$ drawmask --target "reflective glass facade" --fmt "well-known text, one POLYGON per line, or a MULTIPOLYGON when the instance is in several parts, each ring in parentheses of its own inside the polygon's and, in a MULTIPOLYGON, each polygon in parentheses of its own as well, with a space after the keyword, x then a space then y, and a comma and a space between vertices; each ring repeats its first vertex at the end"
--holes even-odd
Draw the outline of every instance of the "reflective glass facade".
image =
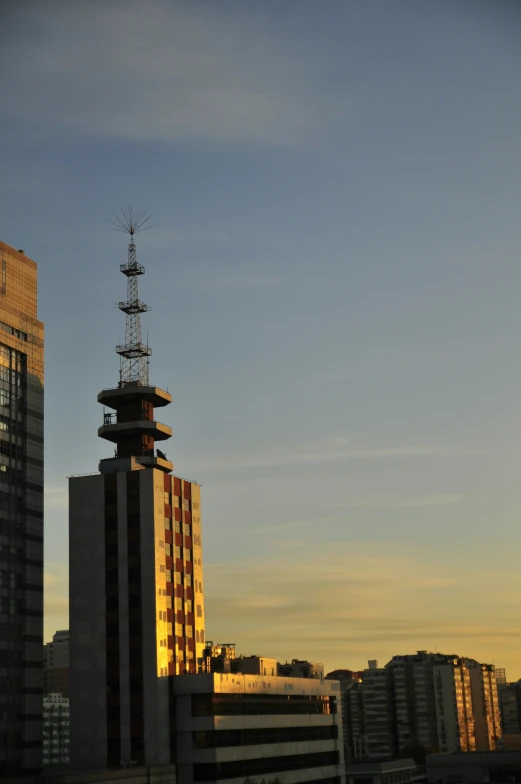
POLYGON ((22 253, 0 242, 0 267, 2 274, 0 293, 0 778, 37 772, 41 768, 42 750, 42 659, 43 625, 43 324, 37 320, 37 265, 22 253))

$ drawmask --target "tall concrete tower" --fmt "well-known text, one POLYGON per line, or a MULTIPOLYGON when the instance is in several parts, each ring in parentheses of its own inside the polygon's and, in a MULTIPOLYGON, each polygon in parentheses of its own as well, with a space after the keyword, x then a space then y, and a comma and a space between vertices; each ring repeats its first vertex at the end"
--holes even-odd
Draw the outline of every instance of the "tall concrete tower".
POLYGON ((127 263, 119 267, 127 279, 127 299, 118 305, 126 315, 126 341, 116 349, 121 358, 119 384, 99 392, 98 401, 104 406, 103 420, 97 435, 115 445, 115 456, 100 460, 99 473, 69 478, 71 767, 78 769, 117 767, 122 763, 169 765, 175 742, 171 728, 171 677, 177 674, 195 673, 204 647, 204 612, 201 551, 200 489, 198 484, 173 475, 173 465, 154 444, 172 437, 171 428, 155 419, 155 409, 171 404, 170 393, 148 382, 149 347, 142 343, 140 316, 148 307, 138 297, 138 278, 146 271, 137 261, 134 235, 141 227, 144 215, 127 211, 120 222, 130 236, 127 263))

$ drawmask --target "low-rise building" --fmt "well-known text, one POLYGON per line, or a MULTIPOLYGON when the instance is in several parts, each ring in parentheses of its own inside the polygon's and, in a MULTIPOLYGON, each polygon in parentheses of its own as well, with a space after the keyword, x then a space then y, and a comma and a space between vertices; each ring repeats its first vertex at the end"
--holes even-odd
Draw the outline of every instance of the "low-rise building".
POLYGON ((43 765, 61 767, 69 764, 70 735, 70 721, 69 698, 57 693, 52 693, 44 696, 43 703, 43 765))
POLYGON ((490 751, 482 752, 433 754, 426 756, 426 766, 427 784, 484 784, 502 784, 506 782, 510 784, 516 784, 521 781, 521 751, 490 751))
POLYGON ((413 784, 413 782, 421 783, 425 781, 425 774, 423 770, 419 768, 413 759, 405 759, 383 761, 357 762, 346 764, 346 784, 413 784))
POLYGON ((212 673, 238 673, 254 675, 273 676, 277 676, 277 664, 276 659, 257 655, 246 656, 242 655, 236 656, 235 644, 231 643, 218 644, 208 641, 203 651, 202 664, 201 672, 212 673))
POLYGON ((283 663, 278 663, 278 675, 285 677, 310 678, 319 679, 324 679, 324 667, 322 663, 316 662, 311 662, 304 660, 292 659, 291 663, 287 662, 283 663))
POLYGON ((195 782, 241 784, 247 779, 253 783, 278 779, 279 784, 319 783, 345 784, 339 683, 334 681, 223 673, 207 673, 196 676, 181 676, 171 679, 174 713, 171 718, 171 732, 176 744, 177 781, 182 784, 195 782))

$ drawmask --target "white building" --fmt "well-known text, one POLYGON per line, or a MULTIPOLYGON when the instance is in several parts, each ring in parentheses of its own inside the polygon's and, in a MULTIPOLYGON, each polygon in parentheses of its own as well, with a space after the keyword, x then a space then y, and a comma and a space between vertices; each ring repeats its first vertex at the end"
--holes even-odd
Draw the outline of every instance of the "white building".
POLYGON ((44 696, 43 705, 43 766, 64 766, 69 764, 70 721, 69 712, 69 699, 58 693, 51 693, 44 696))
POLYGON ((338 682, 318 679, 219 673, 181 676, 171 679, 174 696, 174 712, 173 719, 176 747, 177 781, 181 784, 196 782, 227 784, 242 784, 246 779, 253 784, 277 779, 280 784, 315 784, 326 781, 330 784, 345 784, 340 688, 338 682))

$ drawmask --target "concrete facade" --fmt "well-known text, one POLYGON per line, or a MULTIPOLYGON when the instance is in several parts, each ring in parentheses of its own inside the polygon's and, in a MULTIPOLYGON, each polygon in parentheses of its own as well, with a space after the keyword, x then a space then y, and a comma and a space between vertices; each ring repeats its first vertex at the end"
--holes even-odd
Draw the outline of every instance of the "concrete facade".
POLYGON ((43 704, 43 766, 68 766, 70 759, 70 712, 69 699, 61 694, 45 694, 43 704))
POLYGON ((472 703, 472 709, 474 720, 476 751, 491 751, 497 748, 502 732, 501 727, 497 685, 493 665, 481 664, 474 660, 466 659, 466 664, 470 674, 470 679, 472 703))
POLYGON ((503 734, 516 734, 521 733, 521 681, 505 684, 500 689, 499 697, 501 720, 503 734))
POLYGON ((340 688, 336 681, 215 673, 172 678, 177 749, 177 776, 180 784, 217 781, 221 784, 242 784, 247 779, 253 784, 277 779, 282 784, 325 781, 345 784, 341 712, 339 708, 340 688))
POLYGON ((465 660, 458 657, 424 651, 419 651, 414 655, 396 656, 385 666, 389 673, 393 710, 393 721, 395 729, 395 754, 407 747, 422 746, 429 750, 450 752, 475 750, 475 725, 472 702, 470 672, 465 660))
POLYGON ((204 613, 202 576, 199 487, 159 470, 143 468, 139 470, 70 478, 70 491, 71 703, 72 730, 71 743, 71 765, 80 769, 112 766, 135 760, 148 765, 167 765, 170 761, 169 697, 168 676, 185 671, 194 673, 204 645, 204 613))
POLYGON ((44 650, 43 655, 44 659, 43 686, 44 694, 55 693, 61 694, 67 698, 69 695, 69 630, 57 631, 53 636, 53 641, 44 645, 44 650))
POLYGON ((22 252, 0 242, 0 625, 2 629, 0 647, 0 778, 37 773, 42 766, 42 665, 43 627, 43 475, 44 327, 37 317, 37 265, 22 252))
POLYGON ((365 715, 364 711, 362 673, 344 669, 331 672, 327 676, 327 680, 338 680, 341 692, 342 719, 345 763, 365 759, 366 755, 365 715))
POLYGON ((385 668, 372 667, 363 671, 363 698, 365 733, 365 758, 372 760, 379 760, 393 757, 394 752, 393 717, 389 684, 389 674, 385 668))

